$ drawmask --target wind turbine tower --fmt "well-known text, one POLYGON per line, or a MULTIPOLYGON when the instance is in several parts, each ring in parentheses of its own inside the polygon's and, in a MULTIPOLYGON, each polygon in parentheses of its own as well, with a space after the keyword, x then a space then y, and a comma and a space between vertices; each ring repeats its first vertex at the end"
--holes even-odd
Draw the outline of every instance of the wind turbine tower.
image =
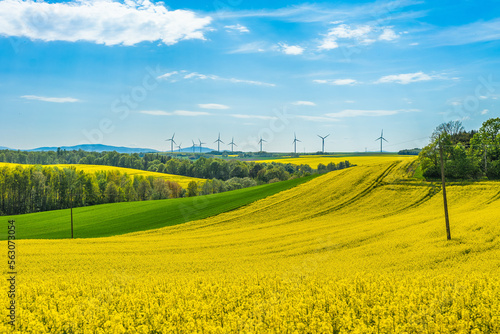
POLYGON ((220 152, 220 143, 224 143, 225 142, 221 141, 220 137, 220 133, 219 132, 218 139, 215 141, 213 142, 218 144, 218 152, 220 152))
POLYGON ((324 140, 331 134, 329 134, 323 137, 319 135, 317 136, 322 139, 322 153, 324 153, 324 140))
POLYGON ((202 145, 206 143, 201 142, 200 138, 199 140, 200 149, 200 153, 202 153, 202 145))
POLYGON ((389 142, 383 137, 383 130, 382 128, 381 136, 374 141, 380 140, 380 151, 382 154, 383 150, 383 141, 389 142))
POLYGON ((192 141, 192 145, 193 143, 192 148, 194 154, 195 151, 195 144, 193 140, 192 141))
POLYGON ((166 140, 166 141, 170 141, 171 143, 171 152, 173 152, 173 145, 176 144, 175 139, 174 141, 175 132, 171 138, 166 140))
POLYGON ((231 145, 231 152, 235 151, 233 149, 234 146, 238 146, 234 143, 234 138, 233 136, 232 141, 227 145, 231 145))
POLYGON ((294 138, 293 142, 294 146, 294 154, 296 154, 296 143, 298 142, 302 142, 296 138, 296 134, 294 132, 294 138))
POLYGON ((178 148, 178 152, 181 152, 181 147, 182 143, 181 143, 176 147, 178 148))
POLYGON ((260 152, 263 152, 262 148, 262 144, 263 142, 267 142, 267 141, 262 139, 261 137, 258 143, 260 144, 260 152))

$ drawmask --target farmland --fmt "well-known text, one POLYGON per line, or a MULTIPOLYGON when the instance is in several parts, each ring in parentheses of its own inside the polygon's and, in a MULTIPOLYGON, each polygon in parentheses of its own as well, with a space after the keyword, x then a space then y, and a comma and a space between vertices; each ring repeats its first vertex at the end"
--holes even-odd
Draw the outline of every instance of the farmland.
MULTIPOLYGON (((73 209, 75 221, 75 236, 80 238, 103 237, 175 225, 189 221, 213 216, 226 211, 233 210, 257 200, 288 189, 312 179, 314 175, 302 178, 290 180, 227 192, 200 197, 191 197, 160 200, 129 202, 82 207, 73 209)), ((5 216, 4 220, 16 219, 19 229, 16 237, 26 239, 52 239, 67 238, 70 234, 69 224, 70 210, 66 209, 16 216, 5 216)), ((6 239, 3 234, 0 239, 6 239)))
POLYGON ((367 154, 341 154, 327 155, 304 155, 297 158, 287 158, 279 159, 259 160, 255 162, 265 162, 288 163, 298 165, 304 164, 316 169, 320 163, 326 165, 331 162, 336 164, 348 160, 351 164, 362 165, 366 165, 383 162, 397 161, 404 161, 413 160, 417 157, 413 156, 390 154, 375 154, 371 153, 367 154))
MULTIPOLYGON (((177 182, 180 186, 186 189, 190 181, 194 181, 198 182, 200 181, 204 182, 205 180, 197 178, 178 175, 160 173, 128 168, 117 167, 102 165, 93 165, 71 164, 57 164, 55 165, 46 165, 46 167, 69 168, 76 168, 77 171, 83 171, 87 173, 93 173, 99 171, 117 171, 123 174, 126 174, 130 176, 138 176, 138 175, 146 177, 151 176, 155 178, 163 178, 166 180, 177 182)), ((0 163, 0 168, 5 166, 12 167, 19 166, 23 167, 28 165, 19 164, 7 163, 0 163)))
MULTIPOLYGON (((331 172, 289 189, 219 215, 163 228, 104 238, 18 241, 18 333, 66 332, 71 333, 234 333, 238 332, 257 333, 331 332, 336 333, 498 333, 500 329, 500 224, 500 183, 494 181, 470 183, 451 183, 448 188, 452 235, 452 241, 446 241, 440 185, 407 178, 412 159, 404 157, 385 157, 364 162, 348 157, 357 167, 331 172)), ((7 294, 1 294, 0 303, 7 305, 7 294)), ((7 325, 1 323, 0 330, 6 331, 7 325)))

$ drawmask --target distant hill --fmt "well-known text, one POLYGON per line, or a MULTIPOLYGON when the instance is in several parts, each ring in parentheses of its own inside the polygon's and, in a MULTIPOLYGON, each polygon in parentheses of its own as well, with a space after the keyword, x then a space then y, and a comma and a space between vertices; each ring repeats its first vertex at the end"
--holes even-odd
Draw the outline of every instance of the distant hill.
MULTIPOLYGON (((84 145, 66 146, 59 147, 64 150, 70 151, 75 150, 80 150, 91 152, 115 151, 119 153, 140 153, 159 152, 158 150, 147 148, 139 148, 121 147, 113 146, 98 144, 82 144, 84 145)), ((58 147, 42 147, 33 149, 26 151, 57 151, 58 147)))
MULTIPOLYGON (((186 147, 188 148, 183 148, 180 150, 174 150, 174 153, 177 152, 191 153, 193 152, 193 148, 191 147, 186 147)), ((208 153, 217 150, 215 150, 211 148, 202 147, 201 152, 204 153, 208 153)), ((199 146, 195 146, 194 154, 195 153, 200 153, 200 148, 199 146)), ((167 153, 170 152, 168 149, 167 153)))
POLYGON ((12 150, 10 148, 6 147, 0 146, 0 150, 12 150))

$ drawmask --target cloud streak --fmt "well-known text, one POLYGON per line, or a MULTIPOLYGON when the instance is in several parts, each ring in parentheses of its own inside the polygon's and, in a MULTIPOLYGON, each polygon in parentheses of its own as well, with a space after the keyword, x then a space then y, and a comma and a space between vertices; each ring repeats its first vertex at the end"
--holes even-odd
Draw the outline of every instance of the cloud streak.
POLYGON ((434 32, 431 36, 428 37, 431 44, 443 46, 448 45, 463 45, 475 43, 500 40, 500 18, 496 18, 488 21, 480 21, 460 26, 446 28, 438 32, 434 32))
POLYGON ((80 100, 75 98, 69 97, 57 98, 59 97, 47 97, 31 95, 25 95, 20 97, 22 98, 30 100, 36 100, 45 102, 60 103, 70 103, 81 102, 80 100))
POLYGON ((206 116, 211 115, 210 113, 206 112, 188 111, 182 110, 178 110, 171 112, 169 112, 161 110, 143 110, 145 111, 140 111, 141 114, 145 114, 155 116, 185 116, 189 117, 202 116, 206 116))
POLYGON ((347 109, 336 113, 329 113, 324 115, 326 116, 336 118, 362 117, 374 117, 387 116, 410 112, 418 112, 418 109, 409 109, 387 110, 363 110, 351 109, 347 109))
POLYGON ((64 3, 49 3, 40 1, 4 0, 0 2, 0 35, 19 37, 25 37, 33 40, 52 41, 65 41, 70 42, 85 41, 98 44, 131 46, 145 41, 149 42, 160 41, 166 45, 172 45, 182 40, 195 39, 205 39, 204 34, 212 20, 209 16, 201 17, 191 11, 185 10, 178 10, 170 11, 162 5, 152 3, 148 0, 142 1, 127 1, 123 3, 112 1, 94 1, 90 0, 72 1, 64 3))
POLYGON ((226 78, 220 77, 216 75, 208 75, 195 72, 190 72, 183 70, 181 71, 174 71, 166 73, 157 77, 159 79, 167 80, 170 82, 176 82, 180 80, 209 80, 227 82, 236 83, 240 83, 259 86, 263 86, 272 87, 276 86, 275 84, 258 81, 249 80, 233 78, 226 78))
POLYGON ((433 77, 422 72, 417 72, 415 73, 408 73, 404 74, 390 75, 382 77, 375 82, 376 83, 390 83, 407 84, 415 82, 424 81, 428 81, 433 79, 433 77))
POLYGON ((354 79, 334 79, 330 80, 322 79, 315 79, 317 80, 313 80, 313 82, 321 84, 327 84, 340 86, 345 85, 353 85, 357 83, 358 82, 354 79))
POLYGON ((277 117, 271 116, 254 115, 240 114, 230 114, 229 116, 236 118, 243 119, 257 119, 266 120, 277 119, 277 117))
POLYGON ((316 103, 309 101, 296 101, 291 103, 293 105, 297 105, 312 106, 316 106, 316 103))
POLYGON ((224 28, 229 32, 235 31, 241 33, 249 33, 250 31, 248 28, 242 25, 238 24, 234 25, 226 25, 224 28))
POLYGON ((210 103, 208 104, 198 104, 199 107, 205 109, 216 109, 220 110, 229 109, 230 107, 225 105, 219 104, 210 103))

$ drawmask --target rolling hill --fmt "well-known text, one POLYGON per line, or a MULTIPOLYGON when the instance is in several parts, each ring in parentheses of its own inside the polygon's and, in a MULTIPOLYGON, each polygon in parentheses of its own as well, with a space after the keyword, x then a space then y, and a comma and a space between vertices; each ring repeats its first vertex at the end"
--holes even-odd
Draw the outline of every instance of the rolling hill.
MULTIPOLYGON (((440 184, 408 178, 411 161, 383 159, 352 168, 332 172, 237 209, 203 219, 167 227, 106 238, 65 240, 19 240, 19 246, 20 311, 27 316, 19 318, 18 329, 22 332, 183 332, 227 333, 238 332, 267 333, 500 333, 500 224, 500 182, 450 183, 448 189, 452 241, 446 240, 440 184)), ((0 302, 7 304, 7 294, 1 294, 0 302)), ((134 218, 124 214, 122 224, 134 218)), ((0 324, 2 331, 8 325, 0 324)), ((22 223, 17 227, 21 234, 22 223)))
MULTIPOLYGON (((180 224, 190 221, 205 218, 236 209, 240 207, 311 180, 314 176, 307 177, 215 194, 204 196, 163 200, 128 202, 73 208, 75 238, 90 238, 110 236, 180 224)), ((22 215, 2 217, 7 221, 14 218, 18 226, 17 239, 57 239, 70 237, 70 213, 67 209, 22 215)))

